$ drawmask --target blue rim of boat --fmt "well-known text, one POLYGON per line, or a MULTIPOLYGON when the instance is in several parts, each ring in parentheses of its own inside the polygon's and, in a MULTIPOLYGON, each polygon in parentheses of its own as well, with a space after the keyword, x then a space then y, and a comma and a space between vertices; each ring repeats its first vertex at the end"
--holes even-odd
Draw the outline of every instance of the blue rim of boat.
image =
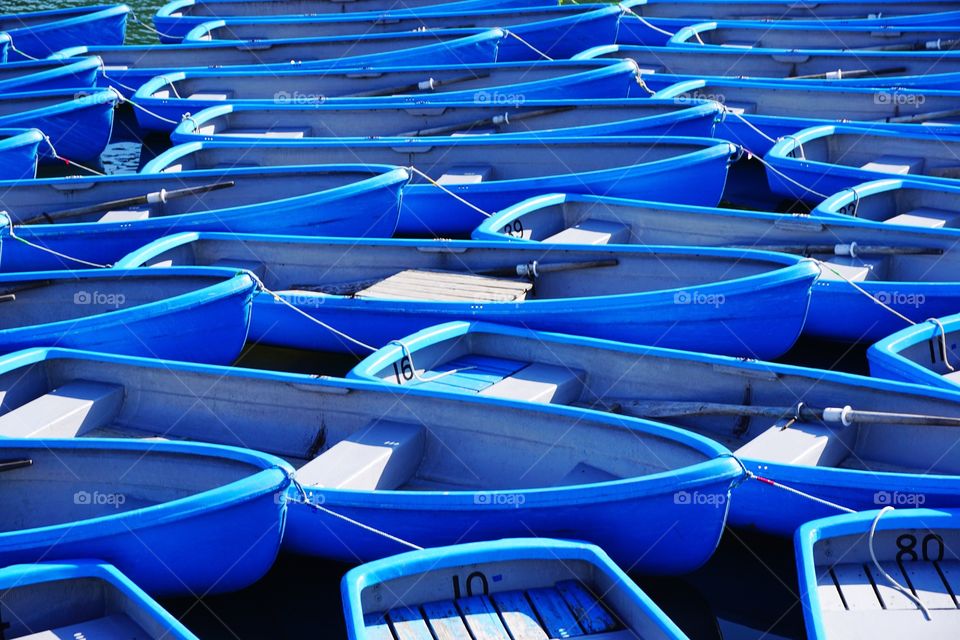
POLYGON ((6 121, 18 121, 27 118, 35 118, 59 115, 82 109, 107 105, 116 106, 121 99, 113 89, 81 88, 78 89, 60 89, 45 91, 15 92, 0 94, 0 101, 36 98, 54 98, 62 95, 63 101, 44 107, 0 115, 0 126, 6 121))
POLYGON ((905 349, 924 342, 939 341, 941 330, 947 334, 960 330, 960 313, 936 319, 930 319, 907 327, 875 343, 868 348, 867 358, 871 365, 875 362, 886 369, 895 371, 906 379, 916 383, 944 389, 960 391, 960 384, 946 380, 936 372, 899 355, 905 349))
POLYGON ((191 277, 221 278, 221 282, 214 283, 185 293, 130 307, 67 320, 34 324, 0 330, 0 337, 28 331, 60 332, 66 335, 79 324, 88 325, 102 324, 111 326, 124 322, 134 322, 173 312, 202 306, 243 293, 253 294, 258 284, 249 272, 217 267, 169 267, 152 269, 88 269, 69 271, 44 271, 0 273, 0 286, 9 283, 36 281, 105 280, 117 280, 130 278, 191 277))
POLYGON ((528 560, 583 561, 605 574, 626 591, 643 613, 660 626, 662 630, 674 633, 677 638, 686 637, 676 625, 636 583, 598 546, 577 541, 535 537, 531 538, 511 538, 424 549, 400 554, 363 564, 348 571, 341 580, 341 593, 347 616, 348 633, 351 627, 363 628, 361 594, 365 588, 397 578, 463 565, 470 565, 487 561, 506 562, 528 560))
MULTIPOLYGON (((541 251, 543 247, 565 248, 585 253, 593 252, 607 254, 612 251, 634 254, 664 254, 720 257, 759 260, 781 266, 763 273, 697 285, 698 291, 707 294, 717 288, 732 294, 753 291, 781 283, 805 278, 821 273, 816 261, 783 253, 734 248, 639 245, 538 245, 534 247, 528 244, 506 245, 497 241, 444 240, 442 246, 454 248, 499 249, 541 251)), ((202 240, 284 242, 303 244, 340 245, 356 245, 358 239, 285 235, 243 234, 212 232, 185 232, 160 238, 128 254, 116 263, 115 268, 134 271, 149 258, 183 245, 202 240)), ((571 297, 562 299, 562 304, 601 300, 607 302, 610 308, 619 304, 634 306, 639 299, 655 302, 662 299, 673 301, 676 293, 690 287, 675 287, 644 292, 571 297)), ((361 241, 366 245, 404 247, 420 247, 431 240, 394 238, 388 239, 369 238, 361 241)), ((436 308, 437 302, 411 299, 396 301, 377 301, 379 308, 402 306, 408 313, 422 306, 436 308)), ((545 305, 560 306, 555 299, 524 301, 524 308, 533 310, 545 305)), ((331 296, 325 299, 325 305, 352 305, 355 301, 343 297, 331 296)), ((483 303, 485 307, 494 308, 519 306, 513 301, 483 303)), ((448 303, 460 306, 462 302, 448 303)))
MULTIPOLYGON (((50 21, 4 31, 2 33, 17 35, 17 32, 33 32, 54 31, 79 24, 101 20, 105 18, 132 14, 132 8, 125 4, 105 5, 81 6, 31 12, 26 12, 26 15, 40 17, 50 17, 50 21), (58 16, 71 16, 62 18, 58 16)), ((0 20, 7 17, 15 19, 22 14, 12 13, 0 15, 0 20)))
MULTIPOLYGON (((955 193, 960 197, 960 185, 956 186, 938 183, 929 183, 924 181, 907 178, 900 179, 881 179, 864 182, 833 194, 819 204, 811 211, 811 215, 816 215, 829 218, 831 223, 837 219, 853 219, 865 223, 874 221, 863 220, 841 212, 843 208, 854 204, 861 199, 882 193, 894 191, 901 189, 912 189, 935 192, 955 193)), ((957 232, 957 229, 943 228, 924 231, 949 232, 957 232)))
MULTIPOLYGON (((10 150, 32 145, 37 145, 44 140, 44 135, 39 129, 33 128, 0 128, 0 153, 10 150)), ((0 227, 4 223, 0 220, 0 227)), ((15 180, 12 182, 20 182, 15 180)))
MULTIPOLYGON (((25 70, 25 74, 15 77, 0 81, 0 89, 4 90, 25 85, 29 87, 61 76, 89 72, 94 75, 102 66, 101 60, 95 56, 89 56, 60 60, 52 60, 48 59, 8 62, 4 63, 4 70, 19 68, 25 70), (42 71, 30 72, 32 67, 46 68, 42 71)), ((93 85, 83 88, 89 91, 93 89, 93 85)))
MULTIPOLYGON (((826 638, 826 632, 822 624, 820 616, 814 614, 820 611, 819 600, 815 587, 818 582, 813 554, 814 544, 825 539, 854 535, 867 535, 880 510, 872 510, 856 513, 833 516, 810 521, 800 526, 794 535, 795 556, 799 572, 800 598, 803 608, 803 614, 808 633, 812 638, 826 638)), ((922 520, 926 526, 947 525, 953 524, 953 528, 958 528, 957 519, 960 512, 950 510, 930 509, 907 509, 888 512, 881 518, 876 527, 879 532, 907 526, 914 527, 917 520, 922 520)))
MULTIPOLYGON (((69 532, 69 539, 102 538, 117 534, 127 535, 131 532, 130 519, 135 521, 134 530, 162 524, 248 502, 265 495, 285 491, 290 484, 294 471, 287 462, 271 455, 235 447, 194 442, 152 441, 148 443, 122 438, 82 438, 68 440, 46 439, 0 439, 0 453, 9 448, 42 448, 54 451, 74 449, 106 449, 130 451, 144 451, 202 457, 207 456, 239 462, 251 466, 251 473, 241 479, 185 497, 132 510, 70 522, 18 530, 0 532, 0 551, 20 545, 18 538, 29 536, 39 539, 34 544, 43 544, 46 539, 54 543, 61 542, 69 532)), ((17 354, 28 356, 37 350, 31 349, 17 354)))
MULTIPOLYGON (((704 456, 702 461, 675 469, 642 476, 570 486, 484 491, 413 491, 409 490, 371 491, 308 487, 309 494, 326 494, 330 503, 365 508, 380 506, 385 495, 404 499, 390 505, 393 510, 421 510, 426 501, 435 511, 462 510, 465 504, 475 505, 475 495, 524 495, 528 507, 556 505, 589 504, 597 500, 625 500, 638 496, 667 495, 683 489, 699 487, 706 483, 728 482, 732 485, 743 476, 743 468, 723 445, 703 436, 664 424, 585 409, 556 405, 538 405, 522 401, 491 397, 475 399, 456 394, 442 394, 445 398, 472 403, 485 403, 524 412, 550 413, 575 418, 588 414, 593 421, 606 424, 612 428, 638 431, 654 437, 660 437, 690 448, 704 456)), ((311 375, 173 361, 58 348, 33 348, 0 357, 0 375, 26 365, 54 358, 78 358, 165 370, 180 370, 224 377, 232 376, 274 381, 315 389, 320 393, 349 393, 354 389, 396 394, 398 398, 408 394, 425 398, 435 398, 438 393, 409 388, 393 390, 379 383, 311 375)), ((515 510, 514 504, 493 500, 486 508, 515 510)))

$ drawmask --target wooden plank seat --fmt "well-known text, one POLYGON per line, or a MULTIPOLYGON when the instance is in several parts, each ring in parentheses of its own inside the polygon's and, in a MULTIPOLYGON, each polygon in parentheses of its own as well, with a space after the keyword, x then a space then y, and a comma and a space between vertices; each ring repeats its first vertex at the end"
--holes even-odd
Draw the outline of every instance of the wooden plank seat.
MULTIPOLYGON (((890 584, 871 562, 863 563, 844 563, 828 567, 817 567, 818 581, 817 590, 823 611, 877 611, 916 610, 916 605, 890 584)), ((893 561, 880 563, 883 570, 904 586, 908 588, 931 610, 958 610, 958 605, 952 593, 953 589, 960 588, 958 561, 941 562, 921 560, 900 562, 893 561)))
POLYGON ((884 221, 886 223, 900 225, 919 226, 927 228, 937 228, 954 227, 960 224, 960 212, 952 212, 947 210, 930 207, 921 207, 892 217, 884 221))
POLYGON ((900 175, 915 174, 922 173, 924 162, 924 158, 886 154, 878 157, 872 161, 866 163, 861 167, 866 170, 900 175))
POLYGON ((453 272, 411 269, 397 273, 356 292, 353 297, 401 300, 496 302, 523 301, 533 287, 533 283, 523 280, 453 272))
POLYGON ((616 222, 594 219, 587 219, 544 239, 544 242, 596 245, 628 242, 630 237, 630 229, 628 225, 616 222))
POLYGON ((560 581, 553 587, 496 593, 489 595, 475 595, 444 601, 426 603, 418 607, 399 607, 383 613, 368 614, 363 618, 370 638, 387 640, 547 640, 554 638, 587 637, 593 640, 622 640, 635 637, 633 633, 623 628, 602 602, 578 580, 560 581))
POLYGON ((0 437, 25 437, 66 438, 79 436, 112 423, 120 411, 124 396, 124 388, 119 385, 80 380, 76 380, 63 385, 0 416, 0 437))
POLYGON ((299 469, 296 475, 299 482, 304 485, 357 490, 389 490, 396 489, 407 483, 415 474, 423 456, 425 444, 425 428, 420 425, 381 421, 363 428, 337 443, 299 469))
POLYGON ((67 638, 98 640, 126 640, 151 637, 143 629, 130 618, 122 613, 107 616, 48 630, 38 632, 23 636, 19 636, 18 640, 61 640, 67 638))
POLYGON ((568 404, 578 399, 582 392, 582 372, 561 367, 539 363, 532 363, 479 391, 481 395, 520 400, 561 404, 568 404))

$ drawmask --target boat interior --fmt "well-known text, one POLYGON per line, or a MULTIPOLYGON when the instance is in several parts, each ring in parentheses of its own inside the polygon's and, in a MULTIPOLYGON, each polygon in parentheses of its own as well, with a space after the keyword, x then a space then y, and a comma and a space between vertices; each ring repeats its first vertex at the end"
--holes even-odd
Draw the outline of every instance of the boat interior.
POLYGON ((954 636, 960 620, 958 597, 960 593, 960 559, 957 555, 960 533, 955 529, 918 529, 878 529, 872 543, 880 568, 871 559, 868 533, 827 538, 814 542, 813 553, 822 622, 828 637, 916 637, 946 640, 954 636), (915 603, 890 584, 880 569, 887 573, 919 599, 929 611, 931 617, 927 620, 915 603))
POLYGON ((671 44, 682 43, 745 48, 757 48, 863 50, 896 51, 927 50, 939 40, 944 49, 952 48, 960 34, 925 28, 873 28, 853 29, 840 26, 817 29, 797 27, 788 28, 766 27, 743 27, 706 23, 693 26, 681 41, 678 36, 671 40, 671 44))
POLYGON ((937 373, 946 379, 960 384, 960 328, 953 330, 947 329, 945 336, 937 327, 931 338, 908 345, 896 353, 899 356, 937 373))
MULTIPOLYGON (((297 476, 303 485, 358 490, 491 490, 554 487, 631 478, 677 469, 709 459, 707 452, 663 436, 589 419, 531 412, 523 418, 523 434, 518 436, 516 407, 476 405, 452 399, 406 397, 400 403, 390 391, 350 390, 314 382, 278 384, 275 380, 119 364, 83 359, 53 358, 0 376, 4 412, 0 419, 0 435, 30 437, 114 437, 194 440, 253 448, 286 458, 298 469, 297 476), (501 456, 508 449, 516 455, 501 456)), ((188 483, 199 482, 205 473, 173 474, 188 483)), ((100 490, 126 491, 123 481, 111 486, 108 481, 100 490)), ((4 488, 11 503, 17 494, 9 481, 4 488)), ((191 462, 190 469, 205 470, 205 466, 191 462)))
POLYGON ((867 133, 836 133, 802 141, 802 147, 795 147, 791 152, 791 157, 861 169, 865 171, 901 176, 916 175, 939 178, 954 179, 960 178, 960 141, 954 143, 948 139, 932 137, 926 138, 891 135, 874 135, 867 133))
POLYGON ((881 221, 893 224, 934 228, 960 228, 960 192, 932 189, 905 187, 897 188, 852 197, 834 213, 842 214, 867 220, 881 221))

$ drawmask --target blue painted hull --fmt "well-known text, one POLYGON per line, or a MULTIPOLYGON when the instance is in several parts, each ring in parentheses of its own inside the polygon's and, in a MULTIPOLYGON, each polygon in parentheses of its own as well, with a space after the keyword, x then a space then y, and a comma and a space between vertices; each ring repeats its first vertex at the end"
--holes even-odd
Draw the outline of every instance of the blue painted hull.
MULTIPOLYGON (((958 360, 958 354, 955 336, 960 327, 960 313, 944 317, 939 317, 936 322, 928 321, 902 329, 882 339, 867 350, 871 376, 925 385, 960 392, 960 382, 944 375, 955 371, 958 360), (944 350, 946 350, 946 359, 953 371, 944 364, 944 350)), ((953 307, 960 308, 960 304, 953 307)))
MULTIPOLYGON (((286 504, 275 496, 286 490, 293 469, 277 458, 247 450, 199 444, 100 439, 63 440, 2 439, 0 449, 6 458, 25 457, 40 461, 48 459, 69 461, 92 452, 102 452, 99 477, 76 481, 80 490, 92 495, 125 495, 109 493, 124 490, 123 475, 137 476, 130 463, 140 458, 146 466, 155 458, 196 457, 196 464, 233 464, 250 468, 246 477, 210 489, 130 511, 119 505, 111 512, 91 508, 91 517, 33 528, 5 530, 0 536, 0 562, 4 565, 96 557, 114 565, 151 595, 188 595, 207 592, 226 592, 243 588, 260 578, 274 562, 284 528, 286 504), (110 456, 119 457, 119 465, 110 456)), ((48 494, 48 499, 71 500, 73 509, 84 503, 59 491, 48 494)), ((27 475, 31 468, 12 473, 27 475)))
POLYGON ((38 149, 43 140, 42 133, 35 129, 0 129, 0 179, 7 180, 31 179, 35 177, 38 160, 38 149))
MULTIPOLYGON (((283 2, 263 2, 255 0, 219 2, 215 0, 173 0, 159 8, 153 19, 154 25, 160 33, 161 43, 179 43, 192 29, 215 18, 283 16, 297 14, 305 10, 287 9, 283 2)), ((501 9, 556 6, 555 0, 464 0, 457 2, 446 2, 435 0, 354 0, 349 4, 330 4, 318 3, 306 10, 310 15, 336 14, 358 12, 377 12, 414 10, 418 14, 434 13, 467 12, 501 9)))
MULTIPOLYGON (((187 213, 170 214, 177 201, 171 198, 164 215, 144 219, 107 222, 93 220, 67 219, 60 224, 36 224, 15 226, 16 236, 70 257, 109 265, 140 246, 174 232, 195 231, 296 233, 302 235, 369 237, 391 237, 397 226, 401 190, 409 178, 405 171, 390 167, 328 165, 300 171, 281 168, 246 168, 193 172, 188 178, 159 175, 120 175, 63 179, 42 179, 26 184, 0 183, 0 205, 20 213, 24 219, 40 214, 144 194, 233 181, 237 186, 215 193, 185 198, 187 213), (249 182, 268 185, 266 192, 260 192, 249 182), (314 178, 318 183, 315 190, 302 187, 314 178), (231 202, 231 192, 243 188, 244 192, 231 202), (198 210, 192 212, 193 198, 200 198, 198 210), (280 196, 286 191, 286 196, 271 200, 272 192, 280 196)), ((4 241, 0 272, 75 269, 79 264, 20 242, 4 241)), ((10 232, 0 226, 0 241, 10 232)))
POLYGON ((410 24, 412 12, 357 14, 305 18, 293 17, 266 19, 236 19, 216 20, 199 25, 185 36, 184 42, 210 41, 247 41, 257 39, 348 35, 359 36, 375 33, 411 31, 416 29, 469 28, 508 28, 518 37, 508 37, 498 48, 497 62, 540 60, 545 56, 557 60, 570 57, 586 49, 616 40, 622 13, 619 7, 610 5, 588 12, 575 5, 550 7, 556 17, 540 14, 529 16, 513 10, 495 12, 422 14, 410 24))
POLYGON ((131 620, 146 633, 149 639, 194 640, 199 639, 132 581, 111 565, 95 561, 76 560, 59 563, 48 562, 10 566, 0 570, 0 587, 6 595, 8 609, 12 609, 12 616, 7 617, 7 633, 20 637, 43 630, 51 630, 54 625, 59 629, 78 624, 69 631, 83 633, 83 623, 103 617, 119 614, 131 620), (69 603, 51 611, 50 600, 69 603), (42 593, 45 589, 49 594, 45 602, 42 593), (34 587, 41 593, 29 594, 34 587))
MULTIPOLYGON (((6 291, 29 291, 35 287, 62 285, 64 298, 42 301, 52 312, 39 324, 14 322, 13 327, 0 330, 0 352, 5 353, 36 346, 58 346, 170 359, 195 360, 224 364, 232 362, 240 353, 246 339, 255 284, 248 274, 235 274, 225 269, 202 269, 197 271, 185 270, 159 270, 152 272, 113 272, 105 270, 84 270, 69 272, 37 272, 0 275, 0 286, 6 291), (126 304, 126 299, 136 294, 136 280, 141 279, 146 287, 163 287, 155 279, 168 278, 172 281, 179 277, 198 279, 194 289, 143 303, 126 304), (91 313, 70 316, 70 306, 92 306, 91 313), (56 315, 52 309, 57 306, 68 309, 56 315)), ((24 303, 12 301, 7 304, 31 304, 27 295, 24 303)))
POLYGON ((137 122, 146 131, 171 132, 186 113, 197 113, 204 109, 224 105, 224 100, 204 99, 203 93, 206 83, 215 93, 217 86, 242 83, 247 90, 229 98, 229 103, 254 107, 271 108, 277 105, 277 96, 288 97, 294 104, 300 94, 304 104, 325 103, 374 105, 400 102, 413 106, 427 99, 431 102, 472 102, 509 105, 522 101, 583 98, 621 98, 646 96, 636 81, 636 67, 628 61, 602 64, 545 61, 511 66, 498 63, 482 63, 466 66, 437 66, 421 67, 422 73, 415 73, 416 67, 378 67, 377 74, 399 77, 394 82, 380 80, 380 86, 397 87, 393 94, 371 97, 351 97, 354 92, 364 93, 367 89, 351 80, 350 75, 368 73, 360 70, 306 71, 273 74, 199 71, 166 74, 143 83, 133 99, 158 117, 136 109, 137 122), (470 89, 458 90, 458 80, 471 74, 492 76, 490 82, 474 81, 470 89), (524 70, 511 82, 496 81, 497 71, 504 72, 511 68, 524 70), (536 79, 540 69, 548 70, 556 67, 570 68, 570 73, 553 75, 547 79, 536 79), (435 89, 418 90, 412 86, 425 80, 438 80, 440 85, 435 89), (189 95, 187 99, 180 98, 172 88, 184 85, 179 93, 189 95), (455 80, 448 86, 442 84, 447 79, 455 80), (196 90, 189 88, 197 83, 201 87, 196 90))
MULTIPOLYGON (((539 166, 514 173, 518 153, 540 153, 545 147, 535 138, 512 139, 504 143, 480 135, 413 140, 378 140, 351 142, 348 146, 336 140, 311 145, 294 143, 249 146, 242 143, 206 142, 181 145, 161 154, 142 169, 143 174, 182 169, 208 168, 205 163, 212 162, 211 168, 221 164, 220 158, 242 156, 244 162, 255 164, 309 164, 332 161, 330 157, 350 157, 352 161, 387 163, 402 166, 422 164, 424 170, 436 172, 436 166, 455 152, 465 157, 470 150, 503 175, 520 176, 449 186, 448 190, 486 212, 493 212, 532 196, 556 192, 566 192, 629 197, 647 197, 715 207, 725 187, 728 166, 736 147, 727 143, 696 138, 606 137, 601 139, 556 137, 551 140, 558 145, 577 145, 566 149, 551 146, 549 156, 539 156, 539 166), (670 143, 683 145, 684 151, 650 161, 655 145, 666 155, 670 143), (612 158, 621 153, 632 155, 618 165, 612 158), (570 166, 586 166, 589 162, 589 169, 571 171, 570 166), (582 158, 563 156, 581 152, 582 158)), ((397 233, 404 235, 466 235, 484 219, 484 215, 433 185, 421 183, 405 187, 397 233)))
POLYGON ((467 64, 496 62, 499 44, 507 37, 501 29, 485 30, 451 30, 435 34, 428 33, 380 34, 358 39, 353 36, 262 41, 241 46, 234 43, 205 42, 158 47, 150 45, 112 46, 84 46, 65 49, 55 54, 61 58, 96 55, 104 59, 105 69, 100 72, 99 85, 112 87, 129 98, 146 82, 156 76, 171 72, 200 70, 221 67, 237 72, 281 72, 295 70, 323 70, 378 66, 392 66, 467 64), (356 53, 358 48, 374 51, 367 54, 356 53))
POLYGON ((96 85, 99 60, 93 57, 66 60, 45 60, 8 63, 0 66, 0 92, 44 91, 68 88, 91 88, 96 85))
MULTIPOLYGON (((84 162, 98 162, 101 154, 109 142, 113 126, 114 108, 119 99, 113 92, 93 89, 87 94, 82 90, 67 90, 48 92, 9 93, 0 96, 0 107, 5 111, 0 117, 0 127, 36 128, 49 137, 58 155, 73 161, 84 162), (17 111, 19 102, 24 104, 22 111, 17 111)), ((52 150, 45 143, 40 149, 40 161, 45 163, 62 162, 55 157, 52 150)))
MULTIPOLYGON (((372 591, 394 591, 391 587, 398 578, 415 581, 417 586, 404 592, 390 608, 417 607, 427 598, 433 600, 439 590, 447 591, 453 606, 460 597, 467 596, 466 588, 460 585, 467 575, 475 575, 474 582, 484 584, 483 593, 503 602, 497 595, 517 594, 524 599, 524 591, 536 588, 551 591, 563 580, 575 580, 612 610, 616 622, 610 621, 610 627, 626 628, 625 633, 631 632, 639 637, 661 640, 686 640, 686 636, 646 594, 599 548, 593 545, 549 539, 525 539, 499 540, 409 552, 351 569, 341 582, 348 636, 352 640, 363 640, 371 635, 369 617, 382 619, 383 603, 365 602, 365 595, 372 591), (493 571, 493 585, 486 576, 493 571)), ((585 617, 578 621, 590 630, 585 620, 596 616, 596 609, 589 609, 585 617)), ((523 611, 503 604, 503 611, 523 611)))
MULTIPOLYGON (((11 37, 16 48, 28 56, 35 58, 44 58, 63 48, 85 45, 118 45, 123 43, 127 17, 131 10, 127 5, 117 5, 73 8, 35 12, 0 15, 0 30, 11 37)), ((30 59, 11 50, 8 59, 13 60, 30 59)))

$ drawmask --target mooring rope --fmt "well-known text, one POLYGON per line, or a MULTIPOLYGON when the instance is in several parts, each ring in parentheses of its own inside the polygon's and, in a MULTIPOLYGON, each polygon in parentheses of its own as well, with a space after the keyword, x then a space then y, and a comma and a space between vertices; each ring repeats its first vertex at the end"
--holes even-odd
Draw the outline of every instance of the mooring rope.
POLYGON ((868 542, 868 546, 872 562, 874 566, 883 577, 898 591, 917 606, 928 622, 932 619, 926 607, 919 598, 915 596, 890 575, 880 564, 876 555, 874 547, 874 540, 877 527, 882 516, 888 512, 895 509, 890 506, 884 506, 877 514, 873 520, 869 531, 868 542))

